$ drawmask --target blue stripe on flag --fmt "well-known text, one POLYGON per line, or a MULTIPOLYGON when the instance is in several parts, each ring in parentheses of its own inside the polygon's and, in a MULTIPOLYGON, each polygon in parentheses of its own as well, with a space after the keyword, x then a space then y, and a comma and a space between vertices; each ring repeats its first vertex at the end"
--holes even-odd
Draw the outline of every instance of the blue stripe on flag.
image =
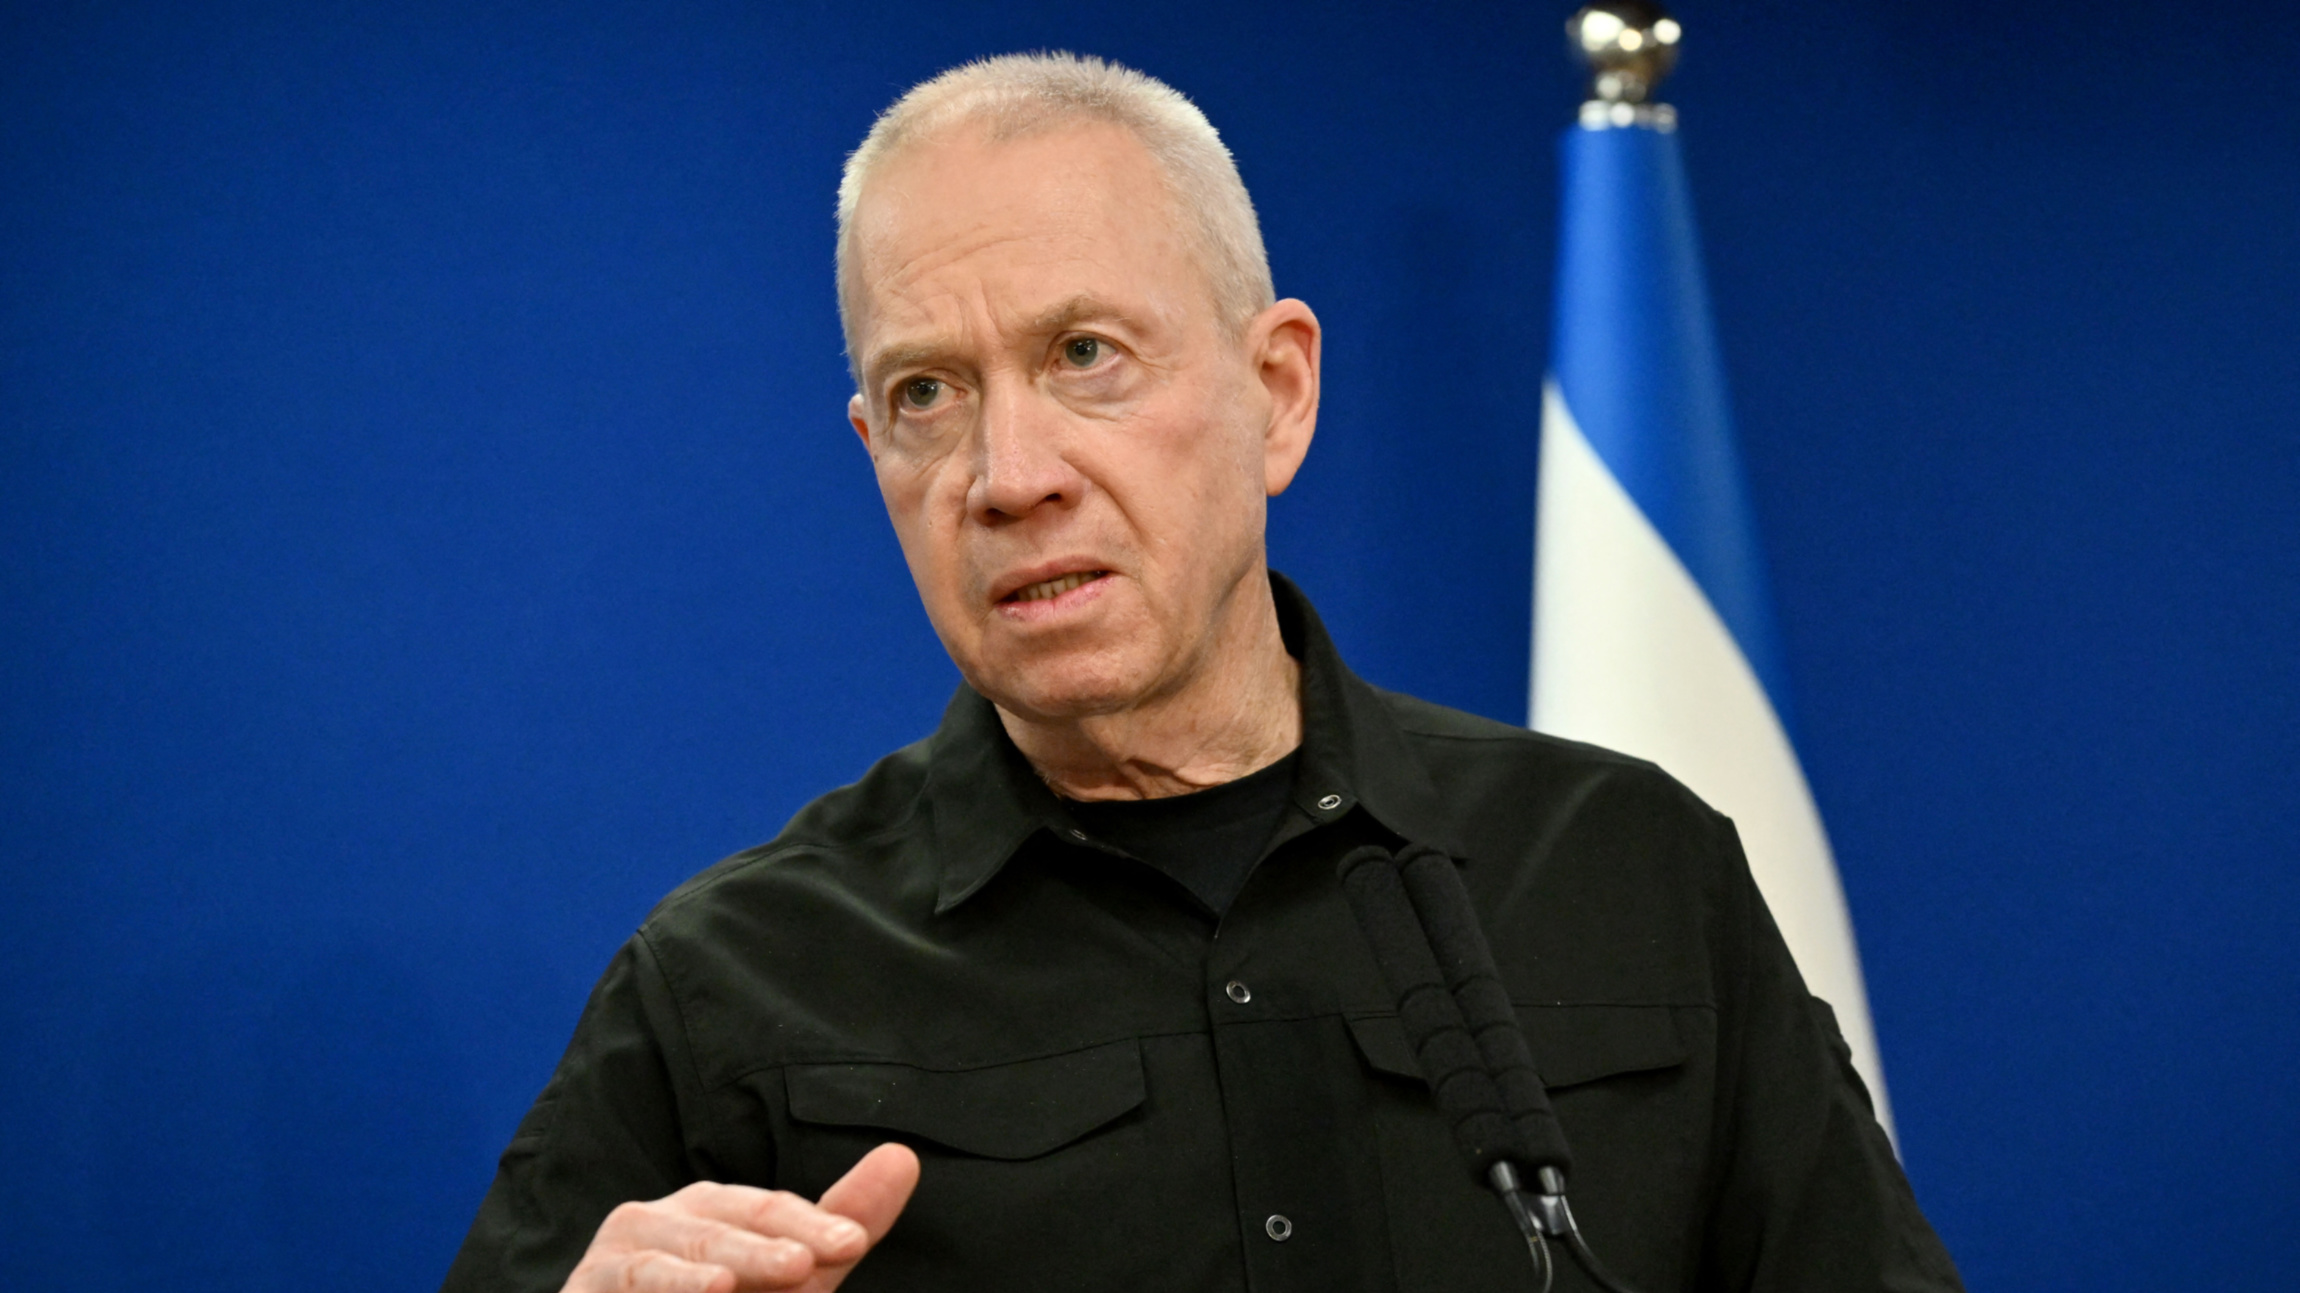
POLYGON ((1598 455, 1689 571, 1733 635, 1785 725, 1788 707, 1782 666, 1741 463, 1735 441, 1677 136, 1641 127, 1566 131, 1553 369, 1566 405, 1598 455))

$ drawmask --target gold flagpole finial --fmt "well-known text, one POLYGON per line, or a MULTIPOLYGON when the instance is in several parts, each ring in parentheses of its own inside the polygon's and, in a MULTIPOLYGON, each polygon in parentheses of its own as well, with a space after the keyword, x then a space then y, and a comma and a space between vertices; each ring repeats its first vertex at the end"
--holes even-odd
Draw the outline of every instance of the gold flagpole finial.
POLYGON ((1598 0, 1582 7, 1566 23, 1571 49, 1592 72, 1588 100, 1601 103, 1645 104, 1675 64, 1683 28, 1658 5, 1641 0, 1598 0))

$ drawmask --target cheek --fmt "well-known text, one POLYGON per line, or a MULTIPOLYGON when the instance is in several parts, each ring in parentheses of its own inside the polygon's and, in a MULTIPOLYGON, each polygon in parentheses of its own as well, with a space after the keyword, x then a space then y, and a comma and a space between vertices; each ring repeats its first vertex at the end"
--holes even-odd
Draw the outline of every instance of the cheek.
POLYGON ((1160 468, 1173 480, 1189 482, 1186 490, 1176 492, 1188 499, 1187 506, 1200 517, 1207 530, 1229 531, 1246 519, 1246 514, 1257 510, 1265 495, 1262 489, 1263 468, 1259 438, 1229 419, 1216 414, 1201 428, 1170 437, 1162 447, 1160 468))
POLYGON ((956 594, 961 576, 961 556, 957 539, 964 506, 964 483, 954 479, 946 461, 920 465, 889 459, 878 463, 878 483, 889 517, 922 595, 930 602, 956 594))

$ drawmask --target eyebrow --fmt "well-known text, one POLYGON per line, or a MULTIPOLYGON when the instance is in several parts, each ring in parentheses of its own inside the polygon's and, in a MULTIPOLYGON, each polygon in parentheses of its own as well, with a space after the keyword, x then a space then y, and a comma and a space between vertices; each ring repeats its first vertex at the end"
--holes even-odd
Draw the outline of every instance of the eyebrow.
POLYGON ((1031 321, 1030 330, 1035 334, 1047 334, 1066 330, 1082 322, 1101 320, 1115 320, 1137 329, 1141 326, 1139 322, 1097 297, 1082 293, 1071 297, 1044 311, 1031 321))
MULTIPOLYGON (((1141 322, 1098 297, 1081 292, 1045 309, 1024 325, 1029 335, 1047 335, 1064 331, 1087 322, 1114 321, 1137 331, 1144 330, 1141 322)), ((890 373, 938 359, 950 350, 948 343, 937 341, 899 345, 873 355, 864 367, 868 383, 874 389, 883 385, 890 373)))
POLYGON ((866 383, 874 390, 884 383, 889 374, 897 370, 923 364, 942 355, 947 347, 937 344, 927 343, 901 346, 881 352, 871 358, 865 368, 866 383))

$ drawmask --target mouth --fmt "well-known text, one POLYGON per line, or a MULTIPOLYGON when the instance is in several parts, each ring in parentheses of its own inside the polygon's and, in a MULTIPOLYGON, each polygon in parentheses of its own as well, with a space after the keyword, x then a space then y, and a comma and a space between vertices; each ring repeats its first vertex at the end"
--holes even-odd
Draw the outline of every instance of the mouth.
POLYGON ((1011 605, 1032 603, 1052 600, 1087 584, 1105 578, 1110 572, 1102 569, 1072 572, 1026 585, 999 599, 1000 604, 1011 605))

